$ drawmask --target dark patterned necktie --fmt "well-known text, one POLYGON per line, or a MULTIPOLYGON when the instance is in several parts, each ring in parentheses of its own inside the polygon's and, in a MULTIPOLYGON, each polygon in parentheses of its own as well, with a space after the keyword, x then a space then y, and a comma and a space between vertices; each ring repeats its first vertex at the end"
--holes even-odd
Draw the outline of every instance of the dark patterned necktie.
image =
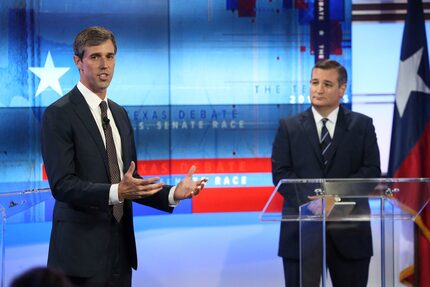
MULTIPOLYGON (((112 133, 112 129, 107 116, 107 104, 104 100, 100 104, 102 123, 103 129, 105 136, 106 144, 106 148, 109 166, 110 178, 112 184, 119 183, 121 180, 120 175, 120 171, 118 165, 117 155, 113 137, 112 133)), ((113 205, 113 216, 119 223, 123 215, 123 203, 113 205)))
POLYGON ((322 157, 323 159, 324 165, 327 165, 328 163, 329 147, 330 149, 331 143, 331 138, 328 130, 326 126, 326 122, 329 120, 327 118, 323 118, 322 121, 323 126, 321 132, 321 141, 320 141, 322 157))

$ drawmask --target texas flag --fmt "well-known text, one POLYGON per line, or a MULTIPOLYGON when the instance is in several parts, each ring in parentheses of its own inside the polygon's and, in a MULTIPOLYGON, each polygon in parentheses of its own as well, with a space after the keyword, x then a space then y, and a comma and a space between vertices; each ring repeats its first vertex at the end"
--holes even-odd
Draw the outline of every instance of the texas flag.
MULTIPOLYGON (((407 14, 405 22, 402 44, 398 77, 396 91, 395 103, 388 175, 397 178, 415 178, 430 177, 430 74, 423 8, 421 0, 409 0, 407 6, 407 14)), ((418 250, 417 254, 418 258, 412 259, 409 266, 400 273, 400 280, 406 284, 416 286, 430 286, 430 206, 427 206, 421 214, 415 219, 415 224, 419 230, 417 238, 410 240, 417 244, 418 250), (414 267, 414 262, 419 264, 414 267)), ((413 204, 421 199, 413 198, 418 193, 404 193, 400 201, 412 209, 417 206, 413 204)), ((413 237, 414 232, 410 232, 408 236, 413 237)))

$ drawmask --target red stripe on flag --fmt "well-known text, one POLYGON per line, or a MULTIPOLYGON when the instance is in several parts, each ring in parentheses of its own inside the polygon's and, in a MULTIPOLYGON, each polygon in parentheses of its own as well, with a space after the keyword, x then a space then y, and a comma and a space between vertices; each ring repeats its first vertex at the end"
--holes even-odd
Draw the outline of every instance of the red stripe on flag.
POLYGON ((271 172, 271 158, 214 158, 210 159, 183 159, 161 160, 138 160, 138 171, 141 176, 150 175, 159 175, 182 174, 186 174, 191 166, 196 165, 198 174, 222 173, 256 173, 260 172, 267 173, 271 172))
MULTIPOLYGON (((395 178, 403 178, 426 177, 430 177, 430 149, 428 148, 430 145, 430 124, 428 124, 425 129, 423 134, 416 144, 411 150, 407 157, 403 161, 397 170, 394 175, 395 178)), ((416 192, 414 193, 400 193, 404 196, 398 198, 401 202, 416 211, 420 208, 424 198, 411 196, 409 195, 419 195, 420 193, 416 192)), ((420 186, 416 186, 411 190, 416 190, 420 186)), ((407 186, 413 186, 411 188, 415 185, 411 184, 407 186)), ((420 195, 424 196, 427 194, 422 194, 420 195)))
POLYGON ((219 212, 232 212, 255 211, 262 211, 274 189, 273 185, 268 187, 248 187, 226 188, 205 188, 198 196, 193 198, 192 209, 192 213, 219 212))
MULTIPOLYGON (((430 124, 427 124, 423 134, 395 173, 394 177, 399 178, 430 177, 430 124)), ((411 282, 407 279, 411 279, 415 280, 418 273, 418 277, 419 286, 427 286, 430 281, 430 207, 428 204, 420 215, 422 225, 418 224, 421 232, 419 232, 417 241, 420 257, 417 259, 419 263, 419 272, 415 272, 409 278, 404 280, 406 282, 411 282)), ((398 200, 412 209, 417 212, 422 207, 422 203, 426 201, 427 192, 418 192, 420 185, 412 183, 406 186, 412 192, 401 193, 402 196, 397 196, 398 200)))

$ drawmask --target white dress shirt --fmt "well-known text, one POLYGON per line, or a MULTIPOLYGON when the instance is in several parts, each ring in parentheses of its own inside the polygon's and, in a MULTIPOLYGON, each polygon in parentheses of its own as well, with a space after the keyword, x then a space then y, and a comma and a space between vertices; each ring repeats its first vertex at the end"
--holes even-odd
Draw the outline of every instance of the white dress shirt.
MULTIPOLYGON (((339 110, 339 106, 334 110, 326 117, 329 120, 325 123, 331 138, 333 138, 336 123, 339 110)), ((323 117, 318 113, 314 107, 312 107, 312 111, 316 125, 319 139, 321 142, 321 133, 323 125, 322 121, 323 117)))
MULTIPOLYGON (((94 93, 85 86, 80 82, 78 82, 77 87, 82 94, 89 107, 100 133, 106 148, 106 142, 105 135, 102 124, 100 104, 102 101, 99 96, 94 93)), ((117 127, 115 121, 109 108, 107 95, 104 100, 107 104, 107 116, 109 120, 109 124, 111 125, 112 133, 116 151, 118 163, 119 167, 123 167, 122 155, 122 151, 121 138, 117 127)), ((118 188, 119 184, 117 183, 111 185, 109 195, 109 204, 113 205, 121 202, 120 201, 118 195, 118 188)), ((176 186, 173 186, 169 192, 169 205, 173 207, 177 206, 179 202, 174 200, 174 193, 176 186)), ((123 177, 123 172, 122 168, 119 168, 120 172, 121 180, 123 177)), ((136 167, 137 169, 137 162, 136 167)))

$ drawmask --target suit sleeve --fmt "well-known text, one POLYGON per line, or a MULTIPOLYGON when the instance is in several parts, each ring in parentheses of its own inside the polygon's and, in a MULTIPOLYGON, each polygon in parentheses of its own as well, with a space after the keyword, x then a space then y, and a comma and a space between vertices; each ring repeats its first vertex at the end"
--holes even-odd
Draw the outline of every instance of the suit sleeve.
MULTIPOLYGON (((160 191, 151 196, 145 198, 134 200, 134 202, 164 211, 168 212, 172 212, 173 208, 169 204, 168 196, 172 186, 167 185, 160 191)), ((127 123, 130 130, 131 148, 131 160, 135 162, 136 166, 137 167, 137 161, 136 148, 133 129, 129 118, 125 109, 123 109, 125 120, 127 123)), ((134 172, 133 177, 138 178, 143 178, 139 174, 137 168, 134 172)), ((128 168, 130 163, 124 163, 125 168, 124 166, 125 172, 128 168)))
MULTIPOLYGON (((288 127, 286 119, 280 120, 278 129, 275 138, 273 145, 272 152, 272 178, 274 185, 278 185, 279 181, 283 179, 291 179, 298 178, 294 170, 291 154, 291 143, 288 131, 288 127)), ((291 189, 288 193, 284 188, 281 187, 277 190, 290 202, 295 202, 298 206, 298 201, 296 192, 292 192, 291 189)))
POLYGON ((365 132, 365 136, 363 150, 364 150, 361 162, 362 162, 361 166, 358 171, 350 176, 352 178, 377 178, 381 176, 380 161, 380 155, 375 130, 372 119, 368 118, 366 122, 365 132))
POLYGON ((42 132, 42 154, 52 193, 55 199, 78 207, 89 207, 108 208, 109 191, 110 183, 98 183, 105 182, 101 180, 96 182, 87 181, 80 178, 76 169, 76 147, 75 143, 76 137, 71 118, 67 111, 57 106, 51 106, 46 109, 43 117, 42 132))
POLYGON ((294 178, 298 178, 294 170, 291 159, 291 149, 289 136, 286 121, 284 120, 280 120, 278 129, 275 138, 272 149, 272 180, 276 186, 281 179, 294 178))

